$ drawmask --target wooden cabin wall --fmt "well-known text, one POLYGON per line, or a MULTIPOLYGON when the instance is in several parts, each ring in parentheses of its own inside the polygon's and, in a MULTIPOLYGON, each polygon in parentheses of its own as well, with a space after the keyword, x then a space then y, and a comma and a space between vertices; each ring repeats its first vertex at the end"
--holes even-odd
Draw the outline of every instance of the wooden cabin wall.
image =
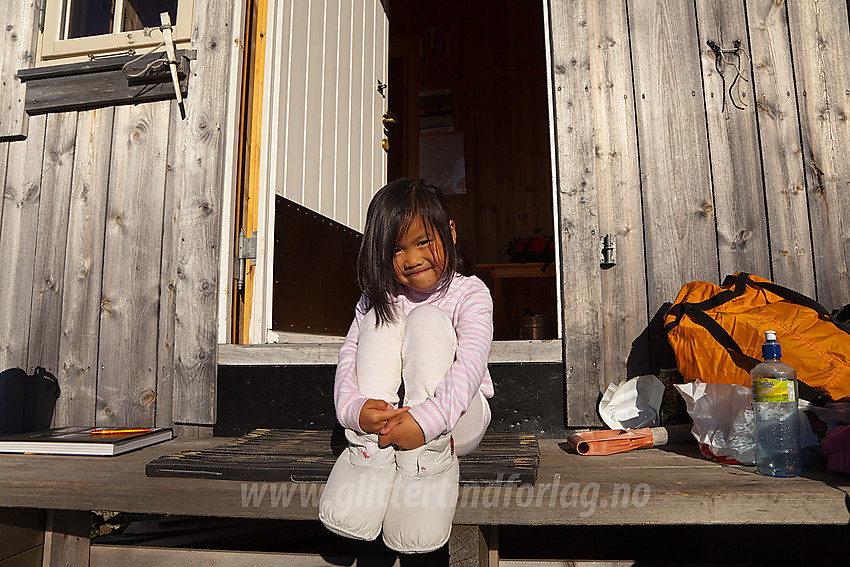
POLYGON ((220 258, 224 141, 227 88, 233 30, 231 1, 220 0, 195 1, 193 47, 196 51, 186 102, 187 118, 182 120, 174 100, 34 116, 30 116, 26 138, 0 143, 0 178, 4 190, 0 210, 0 369, 44 367, 58 378, 61 391, 54 416, 55 425, 139 426, 215 423, 217 282, 220 258))
MULTIPOLYGON (((511 261, 502 252, 513 237, 554 236, 552 185, 546 83, 543 14, 539 0, 463 1, 438 0, 431 2, 390 2, 389 9, 392 56, 405 59, 407 77, 391 84, 391 88, 407 88, 404 99, 408 112, 391 107, 403 120, 410 146, 405 148, 407 168, 401 175, 418 175, 419 128, 418 119, 418 91, 451 90, 454 126, 452 132, 424 134, 430 136, 463 134, 466 168, 466 194, 450 195, 452 211, 458 227, 458 243, 465 262, 473 269, 475 265, 511 261)), ((398 151, 391 129, 391 152, 398 151)), ((390 104, 396 104, 395 92, 390 92, 390 104)))
POLYGON ((664 356, 666 338, 651 331, 682 285, 695 279, 719 283, 726 274, 745 270, 814 297, 830 310, 850 302, 848 217, 850 77, 845 61, 850 54, 850 33, 846 2, 804 2, 681 0, 622 0, 618 2, 551 0, 544 4, 550 15, 552 88, 557 146, 558 207, 560 211, 568 425, 595 425, 597 397, 608 383, 649 372, 672 361, 664 356), (723 66, 725 85, 707 40, 731 49, 738 39, 752 61, 743 56, 734 105, 728 95, 734 73, 731 66, 723 66), (598 240, 607 233, 616 237, 617 265, 603 271, 598 263, 598 240))

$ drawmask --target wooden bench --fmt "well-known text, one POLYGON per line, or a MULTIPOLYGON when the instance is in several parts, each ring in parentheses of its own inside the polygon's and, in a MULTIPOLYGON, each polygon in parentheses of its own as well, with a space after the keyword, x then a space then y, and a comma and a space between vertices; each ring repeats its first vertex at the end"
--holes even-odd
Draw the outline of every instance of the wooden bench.
MULTIPOLYGON (((606 526, 763 524, 768 525, 847 525, 850 521, 846 500, 850 491, 850 477, 831 475, 820 469, 807 469, 804 477, 781 480, 759 476, 750 468, 718 465, 699 456, 694 445, 668 447, 602 457, 585 457, 565 452, 562 440, 540 439, 540 465, 536 484, 512 488, 462 487, 455 519, 458 529, 453 539, 456 548, 463 543, 469 564, 498 563, 498 526, 606 526)), ((268 565, 316 564, 317 559, 269 554, 211 552, 88 545, 89 511, 98 510, 236 518, 273 518, 295 520, 316 520, 321 483, 274 483, 266 486, 238 481, 147 477, 144 466, 155 458, 180 451, 210 448, 226 440, 222 438, 183 438, 113 458, 24 455, 0 455, 0 508, 45 510, 44 565, 74 566, 111 564, 118 556, 125 566, 168 564, 240 565, 259 560, 268 565), (215 553, 223 563, 212 562, 215 553)), ((20 513, 4 510, 0 530, 0 543, 11 528, 31 534, 40 512, 20 513)))

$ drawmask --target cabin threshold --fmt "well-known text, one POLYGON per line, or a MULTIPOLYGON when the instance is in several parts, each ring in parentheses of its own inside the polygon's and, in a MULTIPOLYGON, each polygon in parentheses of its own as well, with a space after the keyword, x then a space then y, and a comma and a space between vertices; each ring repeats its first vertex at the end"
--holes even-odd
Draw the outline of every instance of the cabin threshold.
MULTIPOLYGON (((336 364, 340 343, 335 341, 326 343, 307 342, 303 343, 248 345, 218 344, 218 366, 309 365, 336 364)), ((493 341, 488 363, 562 363, 563 359, 562 341, 558 339, 546 340, 493 341)))

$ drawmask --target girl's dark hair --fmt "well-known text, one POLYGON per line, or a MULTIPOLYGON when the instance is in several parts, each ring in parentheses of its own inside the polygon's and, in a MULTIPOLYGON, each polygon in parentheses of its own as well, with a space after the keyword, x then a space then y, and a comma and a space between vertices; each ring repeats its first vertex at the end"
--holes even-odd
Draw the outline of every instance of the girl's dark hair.
POLYGON ((422 217, 428 238, 432 239, 435 233, 441 239, 443 247, 444 270, 437 287, 437 292, 443 292, 456 272, 460 272, 460 260, 451 235, 448 200, 441 190, 434 185, 422 179, 402 178, 389 183, 375 194, 368 208, 365 228, 358 255, 357 276, 361 290, 371 306, 375 309, 378 324, 393 322, 395 318, 392 307, 396 284, 393 267, 393 258, 398 238, 418 218, 422 217))

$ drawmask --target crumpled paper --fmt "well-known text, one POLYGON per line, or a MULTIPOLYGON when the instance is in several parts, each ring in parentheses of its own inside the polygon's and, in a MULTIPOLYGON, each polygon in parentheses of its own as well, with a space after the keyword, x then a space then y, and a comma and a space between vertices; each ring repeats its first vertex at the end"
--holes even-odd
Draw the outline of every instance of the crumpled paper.
POLYGON ((693 420, 692 434, 701 445, 720 461, 729 460, 751 465, 755 462, 754 422, 751 389, 736 384, 706 383, 696 380, 690 383, 674 385, 685 400, 688 412, 693 420))
POLYGON ((653 427, 659 425, 659 412, 664 391, 664 385, 657 377, 650 375, 632 378, 619 384, 610 383, 599 404, 599 412, 604 423, 611 429, 633 429, 647 427, 653 427))

